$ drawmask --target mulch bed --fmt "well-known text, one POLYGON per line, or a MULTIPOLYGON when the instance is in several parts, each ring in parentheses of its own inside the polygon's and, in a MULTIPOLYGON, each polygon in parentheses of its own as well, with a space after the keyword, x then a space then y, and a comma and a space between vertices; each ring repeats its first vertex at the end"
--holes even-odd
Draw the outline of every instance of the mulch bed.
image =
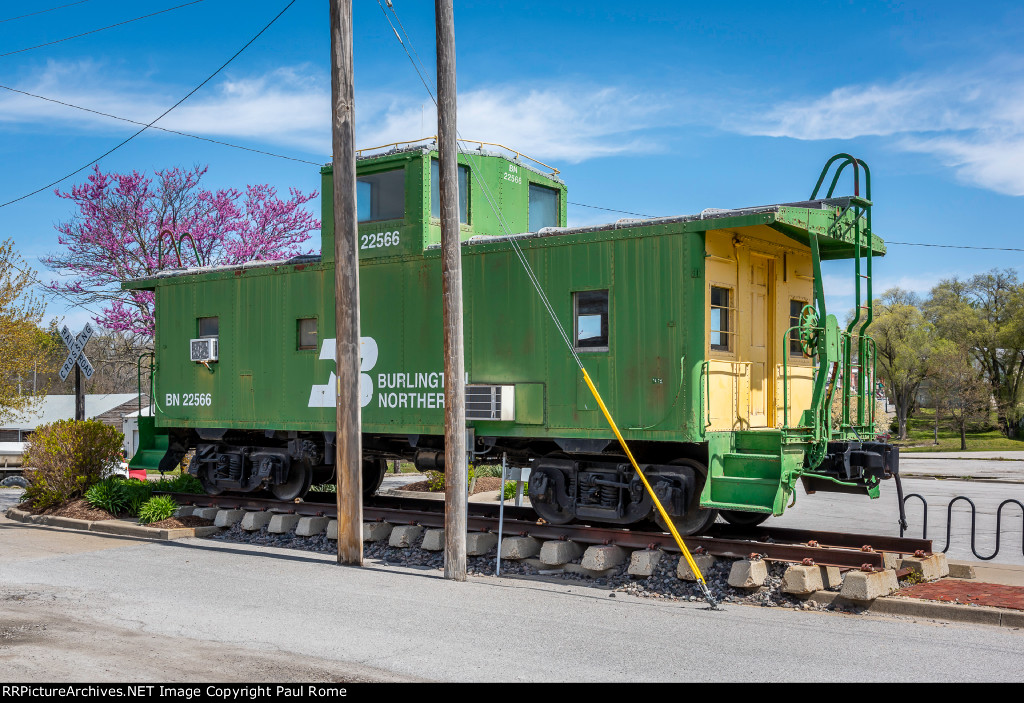
MULTIPOLYGON (((501 487, 501 477, 480 477, 476 479, 476 484, 472 493, 473 495, 484 492, 491 491, 498 491, 501 487)), ((429 484, 426 480, 401 486, 401 490, 407 491, 424 492, 429 492, 429 484)))
POLYGON ((192 516, 184 516, 180 517, 173 517, 157 522, 151 523, 146 526, 163 529, 184 528, 191 528, 205 526, 211 526, 215 523, 213 520, 192 516))
POLYGON ((34 509, 27 502, 16 506, 21 510, 29 512, 35 515, 47 515, 94 521, 112 520, 117 517, 104 510, 91 507, 84 499, 78 498, 62 506, 54 507, 43 510, 34 509))

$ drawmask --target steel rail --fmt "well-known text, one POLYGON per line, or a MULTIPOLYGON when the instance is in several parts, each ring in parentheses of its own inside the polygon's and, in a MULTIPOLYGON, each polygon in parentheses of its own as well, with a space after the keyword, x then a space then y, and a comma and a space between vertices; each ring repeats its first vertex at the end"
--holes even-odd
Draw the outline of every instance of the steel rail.
MULTIPOLYGON (((715 556, 745 558, 757 553, 767 560, 800 563, 809 558, 817 565, 881 570, 884 564, 883 551, 913 553, 920 549, 931 553, 931 540, 903 539, 874 535, 859 535, 779 528, 742 528, 716 524, 712 535, 686 537, 687 545, 715 556), (864 545, 870 545, 870 551, 864 551, 864 545)), ((539 521, 529 508, 506 509, 504 533, 541 539, 567 540, 583 544, 612 544, 626 548, 642 549, 659 548, 668 551, 678 551, 671 534, 614 527, 579 525, 557 525, 539 521)), ((437 528, 444 526, 443 502, 383 496, 375 496, 363 505, 364 520, 437 528)), ((336 517, 336 506, 328 503, 288 502, 240 496, 215 496, 171 493, 179 503, 227 509, 243 509, 322 517, 336 517)), ((498 506, 472 504, 467 526, 471 531, 496 532, 498 527, 498 506)))

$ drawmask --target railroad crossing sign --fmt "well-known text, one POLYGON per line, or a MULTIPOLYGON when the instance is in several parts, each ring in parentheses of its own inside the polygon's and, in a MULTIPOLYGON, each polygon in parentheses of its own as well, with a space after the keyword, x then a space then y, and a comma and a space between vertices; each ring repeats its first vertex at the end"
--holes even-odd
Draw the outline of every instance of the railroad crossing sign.
POLYGON ((60 331, 64 344, 69 348, 70 352, 59 373, 61 380, 66 380, 68 376, 77 363, 88 381, 95 371, 84 353, 84 347, 94 334, 94 330, 90 323, 86 323, 85 327, 77 336, 73 336, 65 324, 60 331))

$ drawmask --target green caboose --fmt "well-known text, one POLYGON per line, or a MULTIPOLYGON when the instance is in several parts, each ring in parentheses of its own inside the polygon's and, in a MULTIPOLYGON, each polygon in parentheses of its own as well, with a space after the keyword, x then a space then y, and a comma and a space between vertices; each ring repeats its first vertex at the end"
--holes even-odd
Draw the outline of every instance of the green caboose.
MULTIPOLYGON (((865 168, 851 157, 841 162, 826 198, 793 203, 566 229, 566 186, 552 173, 514 153, 485 152, 482 148, 459 156, 468 422, 475 429, 477 461, 499 460, 531 467, 530 498, 537 512, 552 523, 581 519, 622 525, 650 518, 653 506, 584 383, 567 341, 595 381, 637 459, 682 533, 706 529, 719 511, 731 522, 750 524, 783 512, 799 477, 813 490, 851 490, 877 495, 877 482, 896 470, 896 450, 874 442, 872 347, 863 330, 870 321, 870 261, 885 248, 870 231, 870 197, 831 198, 842 167, 865 168), (867 265, 866 311, 843 331, 825 310, 819 260, 850 257, 867 265), (534 282, 547 294, 557 325, 537 293, 534 282), (843 407, 834 421, 830 414, 834 396, 843 407)), ((167 435, 167 451, 140 453, 136 463, 154 461, 169 469, 194 447, 190 468, 211 492, 270 489, 281 498, 296 497, 333 474, 335 415, 333 220, 331 197, 323 197, 322 255, 207 269, 170 270, 124 287, 156 291, 154 375, 155 433, 167 435)), ((360 158, 357 166, 361 303, 361 388, 365 488, 370 494, 380 485, 386 458, 407 458, 422 470, 443 466, 443 375, 437 153, 430 146, 412 145, 360 158)), ((332 193, 330 166, 323 168, 323 193, 332 193)))

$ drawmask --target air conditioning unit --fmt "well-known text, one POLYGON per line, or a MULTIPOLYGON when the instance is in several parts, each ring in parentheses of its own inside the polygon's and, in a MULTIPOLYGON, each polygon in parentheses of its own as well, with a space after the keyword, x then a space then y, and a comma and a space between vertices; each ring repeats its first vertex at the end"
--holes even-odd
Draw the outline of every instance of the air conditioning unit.
POLYGON ((197 363, 206 363, 218 360, 218 338, 212 337, 208 338, 194 339, 190 340, 190 360, 197 363))
POLYGON ((466 420, 501 421, 515 421, 515 389, 513 385, 493 385, 475 384, 466 386, 465 395, 466 420))

